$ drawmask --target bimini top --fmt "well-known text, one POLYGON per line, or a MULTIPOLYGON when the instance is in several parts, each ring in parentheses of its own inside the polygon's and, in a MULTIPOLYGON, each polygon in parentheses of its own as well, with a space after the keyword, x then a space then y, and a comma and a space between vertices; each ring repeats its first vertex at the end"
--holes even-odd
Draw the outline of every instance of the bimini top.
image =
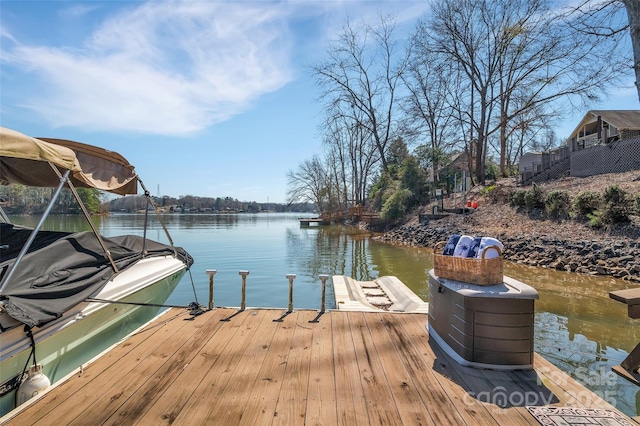
POLYGON ((120 154, 97 147, 67 140, 44 138, 33 138, 8 128, 0 127, 0 184, 5 185, 15 183, 35 187, 57 187, 61 180, 50 165, 54 165, 63 172, 67 170, 71 170, 71 181, 76 187, 94 188, 122 195, 137 193, 137 175, 132 165, 120 154))

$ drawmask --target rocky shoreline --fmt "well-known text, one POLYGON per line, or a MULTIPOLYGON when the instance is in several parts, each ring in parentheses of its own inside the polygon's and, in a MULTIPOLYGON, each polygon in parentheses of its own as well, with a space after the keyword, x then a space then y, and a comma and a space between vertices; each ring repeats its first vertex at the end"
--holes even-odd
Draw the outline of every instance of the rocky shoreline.
MULTIPOLYGON (((548 218, 544 210, 527 211, 509 204, 509 193, 515 189, 520 189, 512 178, 505 178, 494 183, 490 192, 481 186, 474 187, 467 196, 478 202, 479 207, 470 214, 451 214, 444 218, 420 223, 418 213, 409 218, 406 223, 375 237, 379 241, 395 244, 432 247, 438 242, 447 240, 453 234, 494 237, 500 240, 504 246, 503 256, 505 260, 526 265, 555 269, 569 273, 610 276, 640 284, 640 215, 630 216, 630 222, 604 228, 592 228, 586 221, 573 219, 555 220, 548 218)), ((567 192, 573 197, 582 191, 593 191, 601 193, 610 185, 617 185, 633 197, 640 195, 640 171, 593 176, 586 178, 565 177, 539 185, 546 191, 562 190, 567 192)), ((454 199, 444 200, 444 208, 461 207, 454 199)), ((424 213, 430 213, 433 206, 423 206, 424 213)))
MULTIPOLYGON (((596 275, 605 275, 640 283, 640 242, 631 240, 610 241, 581 239, 569 240, 556 238, 545 235, 518 234, 514 235, 498 234, 493 236, 499 239, 504 245, 503 256, 505 260, 532 266, 551 268, 563 271, 596 275)), ((469 229, 455 229, 428 224, 410 223, 375 237, 379 241, 395 244, 432 247, 438 242, 447 240, 452 233, 464 233, 470 235, 488 235, 482 232, 473 232, 469 229)))

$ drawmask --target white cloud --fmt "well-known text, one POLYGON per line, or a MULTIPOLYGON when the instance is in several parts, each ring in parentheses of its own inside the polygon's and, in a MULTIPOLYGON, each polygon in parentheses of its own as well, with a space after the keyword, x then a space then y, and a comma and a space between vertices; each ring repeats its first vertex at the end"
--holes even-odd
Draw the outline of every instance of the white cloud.
MULTIPOLYGON (((0 38, 5 38, 13 42, 14 43, 16 43, 16 41, 13 37, 4 27, 0 27, 0 38)), ((7 48, 3 46, 3 50, 7 48)))
POLYGON ((291 35, 287 26, 287 8, 275 3, 179 2, 149 2, 108 18, 80 47, 15 46, 2 60, 23 67, 44 79, 46 91, 30 95, 31 102, 27 107, 37 111, 49 122, 56 126, 88 127, 94 130, 122 130, 147 133, 180 135, 197 131, 244 111, 261 95, 278 90, 292 80, 291 49, 291 35))
POLYGON ((71 18, 75 19, 84 16, 93 12, 100 9, 100 6, 97 4, 75 4, 70 7, 64 9, 60 12, 60 16, 67 18, 71 18))
MULTIPOLYGON (((47 44, 47 38, 39 45, 21 43, 18 39, 11 47, 3 46, 2 65, 13 66, 26 82, 15 89, 21 99, 27 99, 28 104, 22 106, 38 113, 42 120, 56 127, 61 127, 171 135, 192 134, 250 109, 261 95, 278 91, 295 78, 295 62, 324 54, 324 44, 345 21, 347 15, 359 20, 371 20, 384 9, 397 14, 400 23, 414 19, 426 10, 427 2, 313 1, 171 1, 100 3, 100 7, 90 3, 60 9, 57 17, 63 18, 59 25, 76 25, 79 30, 105 15, 98 26, 75 46, 47 44), (301 33, 305 36, 304 46, 298 45, 301 33)), ((3 31, 2 37, 12 37, 3 31)))

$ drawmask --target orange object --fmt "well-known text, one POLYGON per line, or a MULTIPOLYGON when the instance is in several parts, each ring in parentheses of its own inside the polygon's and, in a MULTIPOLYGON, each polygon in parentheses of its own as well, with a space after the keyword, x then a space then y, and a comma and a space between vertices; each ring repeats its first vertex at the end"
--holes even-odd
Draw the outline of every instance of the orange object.
POLYGON ((478 207, 478 203, 477 201, 473 201, 471 204, 471 206, 475 209, 479 208, 478 207))

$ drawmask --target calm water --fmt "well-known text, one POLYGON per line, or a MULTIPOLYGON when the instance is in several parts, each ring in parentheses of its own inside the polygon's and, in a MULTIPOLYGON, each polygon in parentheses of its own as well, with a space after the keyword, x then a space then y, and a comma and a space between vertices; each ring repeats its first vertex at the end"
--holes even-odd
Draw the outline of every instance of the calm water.
MULTIPOLYGON (((165 220, 175 244, 185 248, 196 259, 191 274, 196 291, 194 296, 190 275, 186 275, 168 302, 174 304, 187 304, 195 299, 205 306, 208 302, 208 282, 207 269, 217 269, 214 281, 214 302, 216 306, 239 306, 241 290, 240 270, 248 270, 246 304, 250 307, 287 307, 289 286, 286 274, 297 274, 294 284, 294 308, 319 309, 322 289, 318 274, 348 275, 360 280, 367 280, 386 275, 395 275, 422 298, 427 301, 427 272, 432 266, 431 249, 398 247, 372 241, 369 234, 350 227, 299 227, 298 214, 262 214, 229 215, 166 215, 165 220)), ((536 303, 536 332, 535 350, 561 369, 584 384, 628 415, 640 415, 640 389, 611 372, 611 366, 619 364, 640 340, 640 323, 627 317, 626 306, 608 298, 608 291, 632 287, 630 283, 615 279, 564 273, 546 269, 527 267, 506 262, 505 273, 536 288, 541 298, 536 303)), ((103 235, 110 236, 128 233, 142 235, 144 216, 115 214, 108 217, 94 218, 96 225, 103 235)), ((52 217, 45 225, 45 229, 62 229, 85 230, 89 228, 80 216, 52 217)), ((162 242, 168 241, 157 221, 152 220, 147 236, 162 242)), ((36 219, 31 217, 13 217, 14 223, 34 225, 36 219)), ((334 307, 333 291, 329 280, 327 288, 327 307, 334 307)), ((584 401, 588 395, 574 395, 584 401)))

